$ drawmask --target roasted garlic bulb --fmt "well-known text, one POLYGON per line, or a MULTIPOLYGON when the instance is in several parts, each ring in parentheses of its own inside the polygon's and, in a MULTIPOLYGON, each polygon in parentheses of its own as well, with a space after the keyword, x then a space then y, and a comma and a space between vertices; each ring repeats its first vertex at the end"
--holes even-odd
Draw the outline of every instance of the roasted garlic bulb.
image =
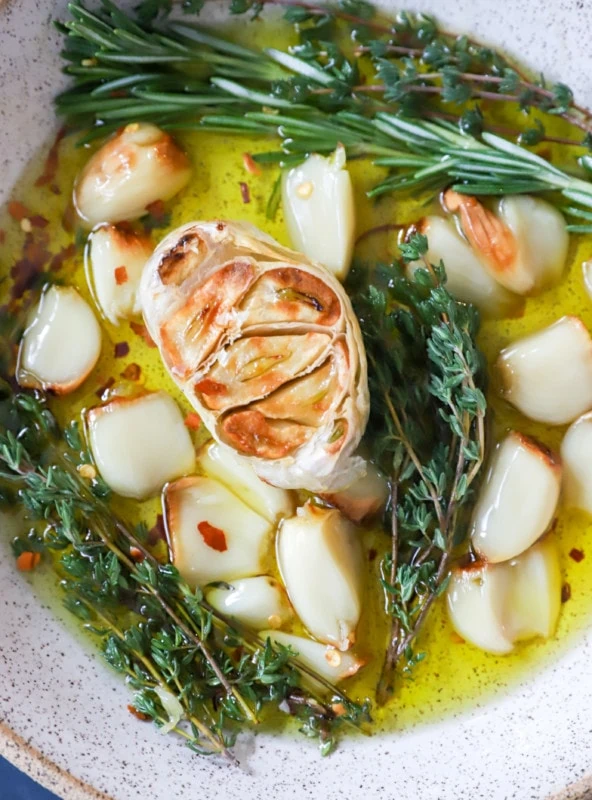
POLYGON ((161 243, 145 267, 140 288, 140 302, 148 328, 174 381, 180 386, 216 440, 248 458, 259 477, 275 486, 323 492, 347 487, 366 471, 363 460, 353 455, 367 423, 369 404, 366 361, 360 330, 347 295, 335 277, 319 265, 282 246, 252 226, 243 223, 214 221, 190 223, 174 231, 161 243))

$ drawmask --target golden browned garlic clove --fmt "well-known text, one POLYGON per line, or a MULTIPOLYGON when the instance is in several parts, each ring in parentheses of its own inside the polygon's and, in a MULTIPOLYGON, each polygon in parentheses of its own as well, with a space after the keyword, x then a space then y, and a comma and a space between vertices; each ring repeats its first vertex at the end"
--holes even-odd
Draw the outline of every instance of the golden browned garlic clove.
POLYGON ((567 506, 579 508, 592 515, 592 413, 587 413, 574 422, 566 432, 561 445, 561 456, 564 467, 564 499, 567 506))
POLYGON ((352 676, 362 667, 364 662, 351 652, 340 652, 334 648, 304 637, 286 633, 280 631, 267 629, 259 633, 260 638, 264 640, 270 639, 273 644, 277 644, 290 648, 297 654, 296 658, 325 679, 335 683, 352 676))
POLYGON ((178 406, 169 395, 161 391, 130 398, 118 397, 104 405, 91 409, 87 414, 87 422, 91 451, 97 467, 104 481, 118 494, 140 500, 158 494, 166 482, 193 471, 195 464, 195 453, 191 439, 178 406))
POLYGON ((142 235, 124 226, 102 225, 91 233, 88 243, 86 269, 91 290, 102 313, 109 322, 116 325, 123 319, 129 318, 140 313, 138 293, 142 270, 154 249, 150 237, 142 235))
POLYGON ((519 555, 532 545, 547 529, 552 521, 559 498, 561 479, 561 465, 558 458, 548 449, 531 438, 517 432, 511 432, 500 444, 495 452, 474 510, 471 535, 473 547, 483 559, 489 562, 499 562, 511 559, 519 555))
POLYGON ((52 286, 43 293, 38 304, 31 315, 20 345, 17 373, 17 380, 21 386, 50 390, 58 394, 66 394, 78 388, 88 376, 98 361, 101 349, 101 331, 92 309, 73 287, 52 286))
POLYGON ((353 190, 350 176, 345 166, 346 156, 344 147, 340 144, 333 154, 325 157, 314 153, 296 167, 284 171, 282 181, 282 200, 284 215, 293 247, 313 260, 322 264, 342 281, 349 270, 353 251, 355 227, 355 212, 353 190))
POLYGON ((572 421, 592 407, 592 339, 583 322, 577 317, 565 316, 546 328, 516 341, 501 351, 496 363, 501 395, 530 419, 554 425, 561 425, 572 421))
POLYGON ((166 201, 179 192, 190 181, 191 167, 187 157, 174 141, 171 136, 150 123, 140 122, 128 124, 105 142, 89 160, 78 177, 74 189, 73 202, 82 221, 91 229, 100 223, 112 223, 139 218, 147 212, 147 207, 157 201, 166 201))
POLYGON ((369 406, 366 360, 360 330, 350 301, 339 282, 326 269, 285 248, 252 226, 242 223, 216 221, 186 225, 166 237, 147 264, 142 277, 141 302, 145 321, 171 374, 215 438, 249 460, 259 478, 277 487, 329 491, 345 488, 364 472, 364 461, 354 454, 367 422, 369 406))
POLYGON ((389 496, 389 482, 383 473, 371 462, 366 461, 366 474, 357 480, 350 486, 338 492, 328 493, 323 493, 319 495, 324 501, 337 508, 350 520, 357 523, 376 516, 384 510, 389 496))
POLYGON ((277 629, 292 619, 293 613, 284 590, 278 581, 268 576, 257 576, 239 580, 235 580, 231 583, 221 583, 206 591, 206 598, 209 604, 227 617, 248 626, 256 631, 266 628, 277 629))
POLYGON ((362 553, 357 530, 338 510, 318 507, 309 501, 292 518, 284 520, 278 533, 277 544, 278 564, 283 581, 295 611, 314 638, 345 651, 355 642, 355 633, 361 611, 362 581, 362 553))
POLYGON ((256 575, 264 570, 264 560, 270 544, 272 529, 268 521, 254 512, 219 482, 206 477, 190 476, 167 485, 163 499, 165 521, 174 564, 187 582, 192 586, 202 586, 215 581, 227 581, 256 575))

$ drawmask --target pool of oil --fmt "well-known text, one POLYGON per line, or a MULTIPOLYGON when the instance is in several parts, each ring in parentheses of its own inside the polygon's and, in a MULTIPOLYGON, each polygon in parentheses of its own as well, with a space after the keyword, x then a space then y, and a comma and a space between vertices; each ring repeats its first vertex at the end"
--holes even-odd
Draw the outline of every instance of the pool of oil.
MULTIPOLYGON (((584 515, 560 510, 554 535, 561 551, 564 584, 569 586, 570 598, 563 606, 556 637, 549 641, 536 641, 520 645, 512 654, 500 658, 483 653, 456 637, 448 621, 443 602, 435 607, 418 645, 428 655, 408 679, 400 678, 395 698, 387 708, 373 712, 380 729, 399 730, 465 710, 524 680, 577 641, 578 634, 592 621, 592 521, 584 515), (575 547, 586 556, 577 564, 568 554, 575 547)), ((0 313, 5 313, 15 273, 35 261, 50 279, 70 283, 92 302, 84 271, 84 233, 73 229, 69 206, 74 178, 93 150, 76 146, 76 135, 68 135, 58 143, 59 167, 48 183, 36 185, 45 165, 48 148, 34 157, 10 197, 13 202, 0 210, 0 313), (65 250, 75 242, 75 252, 65 250)), ((187 221, 221 218, 249 221, 288 245, 281 208, 272 222, 265 217, 265 207, 277 174, 271 168, 254 177, 245 170, 242 155, 270 149, 270 141, 205 132, 180 133, 178 138, 191 157, 195 171, 189 187, 165 208, 168 215, 152 233, 155 243, 170 230, 187 221), (248 184, 250 200, 247 204, 239 183, 248 184)), ((66 423, 113 392, 164 389, 172 395, 186 414, 191 410, 163 367, 157 350, 148 346, 136 328, 125 323, 116 328, 103 319, 103 352, 94 374, 74 393, 51 403, 61 423, 66 423), (124 357, 115 357, 115 346, 125 341, 130 349, 124 357), (131 364, 137 375, 129 379, 131 364)), ((577 314, 592 329, 592 305, 584 289, 580 263, 592 255, 592 238, 572 237, 568 270, 560 286, 527 301, 523 317, 484 322, 479 342, 491 364, 505 344, 566 314, 577 314)), ((372 697, 380 668, 386 632, 382 597, 378 582, 378 565, 388 539, 379 531, 364 531, 368 577, 365 608, 359 631, 359 649, 367 664, 346 688, 356 698, 372 697)), ((411 223, 426 213, 433 199, 424 195, 382 198, 378 203, 370 201, 365 194, 384 173, 361 160, 350 164, 356 194, 357 236, 382 225, 411 223)), ((551 428, 527 420, 491 393, 489 398, 497 437, 511 427, 535 436, 552 448, 558 447, 565 428, 551 428)), ((385 231, 366 237, 357 254, 385 259, 396 254, 397 232, 385 231)), ((141 504, 116 500, 116 510, 130 520, 144 519, 151 526, 161 509, 158 498, 141 504)), ((490 115, 498 122, 525 124, 514 110, 496 108, 490 115)), ((564 147, 544 144, 545 155, 562 164, 568 156, 564 147)), ((270 35, 264 24, 250 30, 251 42, 264 42, 270 35)), ((564 125, 558 120, 547 126, 556 135, 565 135, 564 125)), ((204 431, 195 432, 196 446, 203 440, 204 431)), ((274 28, 274 46, 278 46, 278 32, 274 28)), ((281 34, 287 45, 291 34, 281 34)))

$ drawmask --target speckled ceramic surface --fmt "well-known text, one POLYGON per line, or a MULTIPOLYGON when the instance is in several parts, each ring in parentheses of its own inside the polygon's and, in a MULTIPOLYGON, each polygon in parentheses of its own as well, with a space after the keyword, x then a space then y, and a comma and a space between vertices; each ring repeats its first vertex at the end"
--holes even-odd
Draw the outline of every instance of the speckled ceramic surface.
MULTIPOLYGON (((559 794, 565 798, 592 797, 592 783, 584 777, 592 771, 592 632, 524 685, 460 716, 400 734, 348 741, 329 759, 321 760, 315 748, 304 740, 264 737, 243 743, 243 772, 213 760, 199 759, 177 741, 129 718, 127 689, 64 623, 65 614, 49 607, 27 581, 14 570, 8 547, 9 531, 0 535, 0 752, 65 798, 111 797, 115 800, 149 800, 280 797, 367 800, 454 800, 461 798, 536 800, 559 794)), ((415 0, 410 6, 435 13, 450 28, 468 32, 492 42, 543 70, 549 77, 568 80, 582 102, 592 105, 592 54, 587 39, 592 26, 591 0, 415 0)), ((53 125, 50 101, 59 83, 58 42, 48 23, 60 8, 47 0, 0 0, 0 202, 6 197, 32 151, 50 134, 53 125)), ((10 800, 2 786, 0 797, 10 800)))

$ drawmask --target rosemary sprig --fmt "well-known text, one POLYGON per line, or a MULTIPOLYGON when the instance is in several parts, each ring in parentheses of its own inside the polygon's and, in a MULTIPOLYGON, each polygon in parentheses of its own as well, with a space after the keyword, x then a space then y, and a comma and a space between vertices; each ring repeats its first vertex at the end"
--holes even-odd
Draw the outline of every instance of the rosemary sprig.
POLYGON ((75 425, 62 435, 42 395, 15 394, 4 384, 0 401, 0 501, 5 505, 22 505, 33 526, 13 543, 16 556, 26 551, 52 554, 61 579, 66 605, 98 639, 107 662, 126 677, 134 692, 134 710, 154 720, 163 731, 176 730, 197 753, 222 753, 228 756, 236 733, 243 725, 258 724, 264 707, 283 707, 300 720, 305 734, 319 738, 322 753, 329 752, 335 742, 335 733, 345 722, 360 727, 367 716, 367 708, 352 702, 345 694, 300 663, 289 648, 272 645, 233 627, 206 604, 200 591, 190 589, 171 564, 158 562, 146 544, 143 526, 133 530, 113 514, 109 506, 107 486, 88 469, 91 461, 75 425))
POLYGON ((482 466, 485 447, 484 363, 475 343, 479 317, 474 308, 455 301, 446 289, 443 265, 432 265, 426 260, 427 240, 418 234, 402 247, 403 262, 381 269, 377 282, 355 292, 354 301, 361 322, 370 368, 371 417, 367 435, 375 456, 392 480, 391 511, 392 549, 382 562, 382 581, 391 617, 391 630, 381 677, 377 689, 377 702, 382 705, 394 692, 395 669, 401 662, 406 673, 424 656, 415 651, 414 644, 432 605, 446 588, 451 554, 465 537, 464 513, 472 497, 471 488, 482 466), (404 262, 419 262, 420 267, 411 278, 405 275, 404 262))

